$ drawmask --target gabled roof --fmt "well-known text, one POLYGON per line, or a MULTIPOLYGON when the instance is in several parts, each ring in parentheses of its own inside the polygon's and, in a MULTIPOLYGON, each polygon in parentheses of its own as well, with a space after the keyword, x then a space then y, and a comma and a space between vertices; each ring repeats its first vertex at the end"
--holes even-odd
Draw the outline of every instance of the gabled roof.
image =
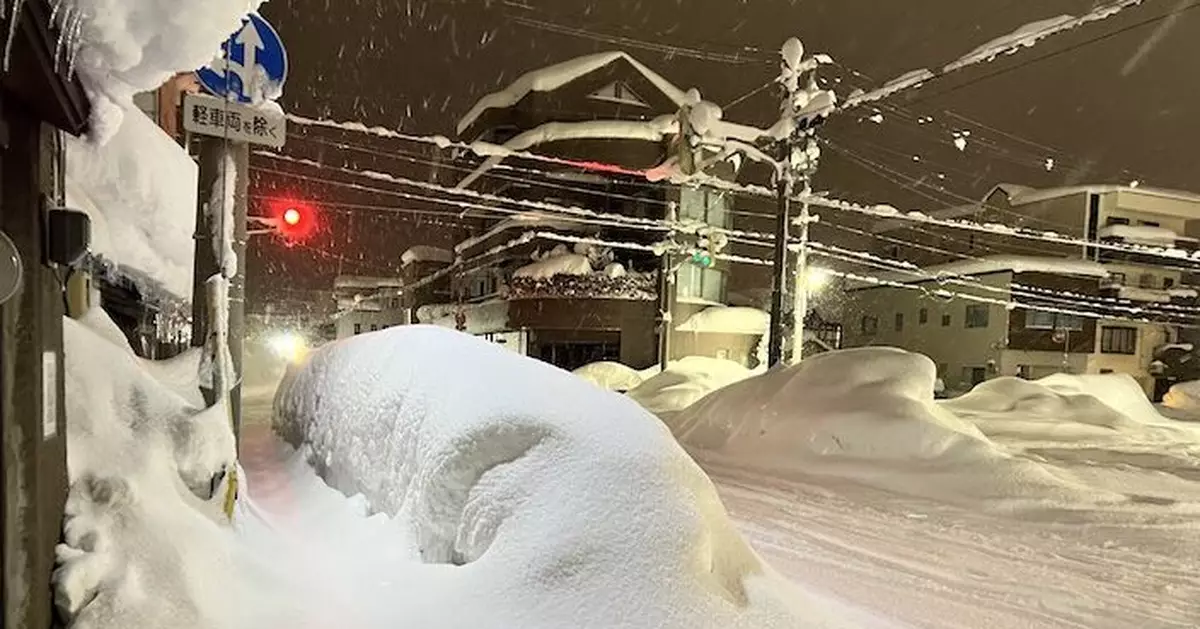
POLYGON ((1118 192, 1125 194, 1148 196, 1194 203, 1200 203, 1200 194, 1185 191, 1137 186, 1103 184, 1083 185, 1042 189, 1035 189, 1009 184, 1001 184, 994 189, 1006 193, 1010 206, 1019 206, 1081 194, 1105 194, 1118 192))
POLYGON ((548 92, 556 90, 584 76, 608 66, 620 60, 626 61, 669 99, 679 105, 685 104, 686 93, 627 53, 620 51, 611 51, 576 58, 525 73, 504 89, 487 95, 480 99, 457 124, 457 132, 461 134, 489 109, 513 107, 532 92, 548 92))

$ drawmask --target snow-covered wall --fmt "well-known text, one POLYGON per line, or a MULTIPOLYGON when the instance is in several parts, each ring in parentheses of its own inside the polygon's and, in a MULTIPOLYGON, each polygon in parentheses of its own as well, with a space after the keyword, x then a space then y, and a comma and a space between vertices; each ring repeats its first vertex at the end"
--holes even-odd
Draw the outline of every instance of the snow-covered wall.
POLYGON ((143 113, 130 107, 109 142, 102 145, 75 138, 66 138, 66 189, 68 206, 87 212, 92 222, 92 251, 121 267, 133 270, 159 283, 175 296, 186 300, 191 298, 194 244, 193 236, 196 208, 198 167, 185 151, 143 113))

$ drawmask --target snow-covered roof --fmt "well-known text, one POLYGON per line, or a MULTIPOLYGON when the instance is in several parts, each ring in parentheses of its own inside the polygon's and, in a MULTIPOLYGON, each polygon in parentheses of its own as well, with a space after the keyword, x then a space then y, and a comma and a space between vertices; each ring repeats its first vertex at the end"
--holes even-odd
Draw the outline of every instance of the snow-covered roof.
POLYGON ((131 108, 123 117, 107 143, 100 145, 70 136, 66 137, 66 201, 69 206, 87 213, 92 222, 92 252, 115 264, 137 283, 140 277, 148 278, 176 297, 190 301, 192 290, 195 215, 198 167, 186 152, 140 111, 131 108))
MULTIPOLYGON (((1200 194, 1185 191, 1139 186, 1135 187, 1123 185, 1101 184, 1071 186, 1045 189, 1036 189, 1008 184, 1001 184, 1009 186, 1016 192, 1008 194, 1010 206, 1019 206, 1081 194, 1102 194, 1117 193, 1146 196, 1196 203, 1200 203, 1200 194)), ((998 186, 1000 190, 1008 191, 998 186)))
POLYGON ((469 238, 455 245, 454 250, 459 254, 490 239, 496 235, 517 228, 525 228, 533 226, 557 229, 577 231, 590 229, 587 225, 577 220, 572 220, 554 216, 541 212, 532 211, 517 214, 503 220, 487 231, 480 235, 469 238))
POLYGON ((402 254, 401 259, 402 265, 405 266, 418 262, 435 262, 448 264, 453 262, 455 257, 453 252, 445 249, 426 245, 418 245, 408 249, 402 254))
POLYGON ((610 51, 579 57, 526 73, 502 90, 487 95, 480 99, 457 124, 457 131, 461 134, 489 109, 512 107, 532 92, 546 92, 553 91, 581 77, 606 67, 619 60, 625 60, 666 96, 674 102, 681 104, 686 100, 686 93, 627 53, 620 51, 610 51))
POLYGON ((757 308, 745 307, 713 306, 692 315, 675 327, 678 332, 761 335, 766 334, 769 326, 769 314, 757 308))
MULTIPOLYGON (((876 278, 889 282, 915 283, 937 279, 979 275, 1007 271, 1017 274, 1033 272, 1057 275, 1106 278, 1109 274, 1104 265, 1093 261, 1065 258, 1025 256, 1015 255, 998 255, 984 258, 965 260, 939 265, 924 267, 918 272, 899 272, 878 274, 876 278)), ((869 284, 873 288, 877 284, 869 284)))
POLYGON ((388 277, 364 276, 351 276, 343 275, 335 278, 334 285, 335 289, 366 289, 389 288, 398 288, 403 286, 403 282, 402 278, 388 277))
POLYGON ((514 271, 513 278, 547 279, 559 275, 589 275, 593 273, 593 269, 587 256, 575 253, 567 253, 560 255, 553 255, 533 262, 514 271))

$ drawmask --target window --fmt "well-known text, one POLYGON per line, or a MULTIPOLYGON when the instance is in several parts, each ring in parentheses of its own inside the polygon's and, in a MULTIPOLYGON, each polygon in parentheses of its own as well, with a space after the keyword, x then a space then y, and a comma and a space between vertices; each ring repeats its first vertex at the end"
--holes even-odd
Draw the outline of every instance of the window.
POLYGON ((1103 327, 1101 335, 1101 353, 1110 354, 1120 354, 1129 355, 1136 354, 1137 346, 1137 329, 1129 327, 1103 327))
POLYGON ((904 317, 903 313, 896 313, 895 316, 894 329, 898 332, 903 331, 904 325, 904 317))
POLYGON ((677 296, 682 299, 698 299, 711 302, 721 303, 725 301, 726 285, 727 278, 724 272, 718 269, 710 268, 704 268, 694 264, 683 264, 677 273, 677 296))
POLYGON ((965 313, 965 327, 969 329, 988 327, 990 310, 988 306, 984 305, 967 305, 965 313))
POLYGON ((1140 275, 1139 280, 1139 287, 1149 289, 1155 288, 1157 283, 1156 278, 1153 274, 1147 274, 1149 273, 1140 275))
POLYGON ((374 332, 379 330, 379 328, 378 324, 372 324, 370 327, 371 331, 374 332))
POLYGON ((704 188, 686 187, 680 189, 679 217, 684 220, 693 220, 721 227, 728 227, 730 211, 732 206, 732 197, 726 192, 704 188))
POLYGON ((949 327, 951 324, 951 314, 943 314, 941 318, 941 323, 942 327, 949 327))
POLYGON ((354 334, 357 335, 362 333, 362 324, 360 323, 355 323, 354 326, 354 334))
POLYGON ((1107 374, 1111 374, 1115 373, 1113 369, 1107 369, 1103 368, 1101 369, 1100 370, 1100 374, 1104 375, 1107 374))
POLYGON ((1130 221, 1128 218, 1111 216, 1106 219, 1106 226, 1121 225, 1129 225, 1130 221))
POLYGON ((1017 377, 1025 380, 1031 379, 1032 370, 1030 365, 1022 364, 1018 366, 1017 373, 1017 377))
POLYGON ((861 329, 864 334, 875 334, 878 329, 878 319, 873 316, 863 316, 861 322, 861 329))
POLYGON ((1155 221, 1138 221, 1139 225, 1143 226, 1152 227, 1161 227, 1160 223, 1155 221))
POLYGON ((618 81, 607 85, 589 95, 589 99, 620 104, 630 105, 645 108, 650 106, 639 96, 624 82, 618 81))
POLYGON ((886 252, 889 257, 894 258, 899 258, 900 254, 900 249, 898 245, 891 245, 886 248, 886 252))
POLYGON ((1122 272, 1112 272, 1109 274, 1110 282, 1114 285, 1124 285, 1126 280, 1126 274, 1122 272))
POLYGON ((400 307, 400 299, 398 298, 392 298, 391 301, 391 308, 394 309, 399 309, 400 307))
POLYGON ((1174 278, 1168 277, 1163 278, 1163 289, 1169 289, 1175 286, 1175 282, 1174 278))
POLYGON ((1082 317, 1051 312, 1026 310, 1025 328, 1033 330, 1058 330, 1081 331, 1083 327, 1083 321, 1082 317))
POLYGON ((919 323, 923 325, 928 323, 928 309, 924 308, 919 309, 918 317, 919 323))

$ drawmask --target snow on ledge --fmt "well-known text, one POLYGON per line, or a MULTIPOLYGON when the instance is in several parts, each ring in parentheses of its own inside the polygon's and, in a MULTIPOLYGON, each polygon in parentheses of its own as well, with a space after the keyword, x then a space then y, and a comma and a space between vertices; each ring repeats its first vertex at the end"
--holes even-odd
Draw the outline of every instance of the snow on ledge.
POLYGON ((408 266, 414 263, 421 262, 434 262, 446 264, 450 264, 454 262, 455 256, 453 252, 442 248, 424 245, 419 245, 410 248, 403 253, 401 257, 402 266, 408 266))
POLYGON ((184 300, 191 300, 194 242, 193 236, 197 196, 198 167, 186 152, 139 110, 130 108, 108 143, 102 145, 71 137, 66 137, 66 196, 68 206, 86 212, 92 220, 92 251, 121 267, 133 270, 162 285, 167 291, 184 300))

